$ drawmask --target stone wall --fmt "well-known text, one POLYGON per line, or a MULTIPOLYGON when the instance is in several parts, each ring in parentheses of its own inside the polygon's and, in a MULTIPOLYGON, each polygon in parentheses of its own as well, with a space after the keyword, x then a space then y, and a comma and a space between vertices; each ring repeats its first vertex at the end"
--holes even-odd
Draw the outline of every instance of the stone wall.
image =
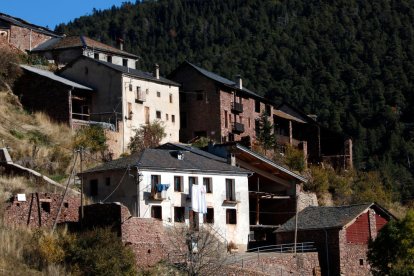
POLYGON ((299 212, 309 206, 318 206, 318 202, 317 197, 315 193, 299 192, 298 195, 298 202, 297 206, 298 212, 299 212))
MULTIPOLYGON (((26 201, 19 201, 16 194, 6 206, 4 217, 5 224, 13 225, 28 226, 33 228, 40 227, 51 228, 55 222, 62 199, 62 194, 40 193, 26 194, 26 201)), ((74 222, 78 222, 78 209, 80 205, 80 196, 66 196, 61 211, 60 215, 57 221, 59 223, 74 222)))
POLYGON ((52 37, 47 35, 39 33, 35 31, 31 31, 30 29, 19 27, 20 26, 11 25, 10 30, 9 43, 23 51, 30 50, 36 47, 40 44, 50 39, 52 37))
POLYGON ((295 257, 295 253, 266 253, 261 255, 257 258, 251 259, 243 262, 243 267, 255 271, 257 271, 272 275, 308 275, 312 276, 315 275, 315 272, 319 271, 319 260, 317 252, 310 252, 306 253, 298 253, 295 257))
POLYGON ((354 276, 359 275, 371 275, 370 270, 370 266, 367 261, 367 257, 368 245, 366 244, 360 244, 350 243, 346 241, 346 229, 339 231, 340 253, 340 272, 344 275, 354 276))

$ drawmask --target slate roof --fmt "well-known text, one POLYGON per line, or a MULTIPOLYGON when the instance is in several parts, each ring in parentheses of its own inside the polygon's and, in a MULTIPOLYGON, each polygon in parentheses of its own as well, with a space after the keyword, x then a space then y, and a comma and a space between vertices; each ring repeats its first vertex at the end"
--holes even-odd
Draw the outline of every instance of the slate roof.
MULTIPOLYGON (((361 204, 342 206, 331 207, 323 206, 310 206, 302 210, 298 215, 298 230, 312 230, 319 229, 340 228, 344 226, 356 218, 367 209, 375 203, 364 203, 366 204, 361 204)), ((294 231, 295 227, 295 217, 290 219, 274 232, 289 232, 294 231)))
POLYGON ((227 159, 213 154, 195 147, 188 145, 180 143, 167 143, 165 144, 160 146, 157 148, 164 149, 175 150, 179 150, 190 151, 201 156, 215 160, 220 162, 224 162, 227 163, 227 159))
POLYGON ((58 50, 62 49, 73 48, 87 48, 99 50, 115 54, 122 56, 125 56, 133 58, 138 58, 138 56, 108 45, 97 41, 85 36, 79 35, 81 36, 71 36, 59 38, 52 39, 40 45, 32 50, 33 52, 42 51, 58 50))
POLYGON ((53 80, 72 87, 84 90, 92 90, 90 91, 94 90, 88 87, 69 80, 65 78, 61 77, 57 75, 52 72, 33 67, 26 65, 20 65, 21 68, 28 71, 36 74, 53 80))
POLYGON ((22 19, 15 17, 2 13, 0 13, 0 20, 2 20, 10 23, 10 24, 25 28, 32 29, 32 30, 49 36, 56 37, 60 37, 62 36, 44 27, 39 26, 28 22, 22 19))
MULTIPOLYGON (((189 65, 195 69, 200 73, 210 79, 220 83, 227 86, 240 90, 235 82, 218 75, 212 72, 206 70, 191 63, 187 61, 185 63, 189 65)), ((249 95, 265 100, 263 97, 250 90, 246 88, 242 87, 241 91, 242 91, 249 95)))
POLYGON ((141 71, 136 69, 130 68, 123 66, 100 60, 84 57, 97 62, 115 70, 122 73, 130 75, 136 77, 140 79, 144 79, 149 80, 155 82, 162 83, 175 86, 179 86, 181 85, 177 83, 166 78, 160 76, 159 79, 155 78, 152 73, 141 71))
POLYGON ((176 156, 177 150, 157 149, 146 149, 140 153, 133 154, 129 156, 108 162, 84 172, 84 173, 88 173, 112 170, 124 169, 138 165, 141 170, 155 170, 166 171, 183 172, 206 173, 233 175, 242 174, 242 175, 250 173, 249 171, 221 162, 208 158, 202 156, 189 151, 181 151, 185 154, 183 160, 179 160, 176 156))

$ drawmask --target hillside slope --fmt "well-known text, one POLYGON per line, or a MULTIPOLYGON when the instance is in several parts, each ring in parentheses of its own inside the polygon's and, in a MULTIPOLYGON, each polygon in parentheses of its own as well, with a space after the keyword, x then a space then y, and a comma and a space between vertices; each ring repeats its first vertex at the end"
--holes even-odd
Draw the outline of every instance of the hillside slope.
POLYGON ((408 201, 414 196, 414 169, 411 165, 414 155, 413 107, 414 45, 413 40, 414 2, 405 0, 384 0, 362 1, 358 0, 316 1, 293 0, 289 1, 236 0, 224 1, 219 0, 197 1, 162 0, 137 2, 136 4, 124 3, 122 7, 102 11, 94 10, 91 16, 81 17, 66 25, 59 25, 56 30, 70 34, 84 34, 107 43, 113 43, 117 37, 125 38, 125 50, 140 55, 139 68, 149 70, 155 62, 159 63, 163 73, 167 74, 185 59, 229 78, 241 73, 246 86, 279 102, 285 100, 303 109, 310 114, 316 114, 320 123, 337 131, 349 134, 354 138, 354 162, 360 170, 380 170, 387 187, 393 187, 397 199, 408 201))

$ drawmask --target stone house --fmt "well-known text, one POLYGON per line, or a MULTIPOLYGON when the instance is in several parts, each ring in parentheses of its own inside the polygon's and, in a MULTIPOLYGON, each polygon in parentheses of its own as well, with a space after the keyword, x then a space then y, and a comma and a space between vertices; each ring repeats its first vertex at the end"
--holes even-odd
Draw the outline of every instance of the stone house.
POLYGON ((118 40, 118 48, 102 43, 85 36, 82 35, 78 36, 69 36, 53 38, 43 43, 32 49, 31 53, 43 56, 50 62, 55 63, 59 68, 67 64, 81 56, 85 56, 99 60, 106 61, 118 65, 135 69, 138 56, 127 52, 123 50, 123 44, 122 40, 118 40))
POLYGON ((44 27, 38 26, 25 21, 19 18, 13 17, 4 13, 0 13, 0 41, 6 42, 24 52, 29 51, 46 41, 53 38, 60 38, 60 35, 44 27))
POLYGON ((170 79, 180 84, 180 104, 181 120, 180 141, 186 143, 198 137, 207 137, 217 142, 236 141, 244 139, 250 141, 250 139, 255 140, 256 134, 257 121, 263 110, 271 115, 274 109, 273 103, 269 101, 243 86, 241 77, 237 77, 236 81, 232 81, 216 74, 199 67, 186 61, 173 71, 169 76, 170 79))
POLYGON ((90 88, 57 75, 53 72, 26 65, 19 65, 23 69, 23 73, 16 82, 14 86, 14 93, 19 97, 21 102, 26 109, 30 111, 41 111, 49 115, 55 121, 68 124, 73 127, 73 122, 80 119, 87 120, 89 115, 89 111, 91 107, 91 102, 94 91, 90 88))
POLYGON ((36 228, 38 227, 51 228, 57 219, 57 224, 66 223, 77 223, 79 217, 80 195, 66 195, 62 205, 63 195, 54 193, 32 193, 30 194, 18 194, 12 197, 6 205, 4 216, 4 222, 10 225, 26 226, 36 228), (61 203, 62 207, 59 217, 58 214, 61 203))
POLYGON ((58 75, 93 89, 90 108, 83 113, 89 119, 77 120, 72 122, 81 125, 88 125, 90 121, 105 122, 112 125, 117 132, 117 144, 113 151, 116 156, 126 151, 131 137, 135 134, 134 130, 145 124, 158 120, 165 126, 166 136, 163 141, 178 141, 180 125, 179 104, 179 85, 174 82, 160 76, 158 66, 154 67, 154 72, 150 73, 83 56, 81 56, 59 71, 58 75))
MULTIPOLYGON (((329 207, 324 206, 316 207, 308 207, 297 214, 297 242, 314 242, 319 254, 320 265, 322 270, 322 275, 370 275, 370 267, 367 261, 367 257, 368 243, 370 239, 375 239, 379 230, 390 220, 395 218, 393 215, 376 203, 369 203, 345 206, 329 207)), ((296 217, 293 217, 279 228, 275 231, 276 235, 276 239, 279 244, 294 242, 295 228, 296 217)))
POLYGON ((84 193, 95 202, 119 202, 126 206, 134 217, 143 218, 154 218, 162 221, 164 225, 181 225, 186 224, 195 229, 202 225, 213 229, 218 238, 225 242, 234 242, 242 250, 246 250, 248 241, 249 229, 249 206, 248 179, 249 171, 227 164, 226 160, 202 151, 171 150, 167 149, 147 149, 139 153, 108 162, 100 166, 88 170, 81 175, 84 185, 84 193), (203 209, 199 208, 202 203, 203 209))

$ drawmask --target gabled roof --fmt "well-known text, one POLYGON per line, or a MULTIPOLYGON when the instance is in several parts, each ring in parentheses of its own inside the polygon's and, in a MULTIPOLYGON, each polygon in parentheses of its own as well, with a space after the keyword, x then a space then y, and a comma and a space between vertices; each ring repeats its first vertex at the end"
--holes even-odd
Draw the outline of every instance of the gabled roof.
POLYGON ((138 58, 138 56, 108 45, 97 41, 85 36, 81 35, 79 36, 71 36, 52 39, 46 42, 41 44, 37 47, 32 50, 34 52, 48 51, 55 50, 61 50, 71 48, 88 48, 94 50, 106 52, 111 53, 122 56, 133 58, 138 58))
POLYGON ((129 156, 108 162, 84 172, 85 173, 99 172, 103 171, 125 169, 129 167, 134 167, 138 166, 140 170, 168 171, 179 172, 188 172, 210 174, 239 175, 246 175, 250 173, 249 171, 218 161, 196 154, 190 151, 182 151, 184 155, 183 161, 177 158, 177 150, 159 149, 145 149, 140 153, 136 153, 129 156))
POLYGON ((0 13, 0 20, 2 20, 10 23, 10 24, 25 28, 32 29, 32 30, 49 36, 56 37, 60 37, 62 36, 44 27, 39 26, 34 24, 32 24, 22 19, 15 17, 2 13, 0 13))
POLYGON ((260 98, 262 100, 267 101, 269 101, 264 98, 256 93, 246 88, 242 87, 242 89, 239 89, 239 88, 235 82, 221 76, 202 68, 195 65, 187 61, 184 62, 184 63, 179 66, 176 70, 182 66, 187 65, 193 68, 201 74, 206 77, 214 81, 223 85, 243 92, 247 94, 256 98, 260 98))
POLYGON ((283 174, 290 176, 290 177, 295 179, 300 182, 307 182, 307 179, 304 177, 279 164, 278 164, 264 156, 253 151, 237 143, 233 146, 233 150, 235 150, 239 152, 238 156, 236 157, 240 159, 244 157, 239 153, 244 153, 244 155, 250 157, 246 161, 252 158, 256 159, 255 160, 260 162, 268 166, 268 170, 275 169, 283 174))
MULTIPOLYGON (((370 208, 375 208, 377 212, 380 212, 388 218, 388 219, 395 218, 393 215, 375 203, 366 203, 362 204, 358 204, 352 205, 331 207, 323 206, 309 206, 298 213, 297 230, 309 230, 324 229, 341 228, 347 225, 363 213, 364 213, 370 208)), ((284 224, 274 232, 290 232, 295 230, 295 217, 293 217, 284 224)))
POLYGON ((190 145, 179 143, 170 143, 170 142, 157 147, 161 149, 177 150, 190 151, 201 156, 212 159, 218 161, 227 163, 227 159, 218 156, 208 152, 195 147, 193 147, 190 145))
POLYGON ((21 68, 28 71, 33 73, 50 79, 61 83, 65 85, 79 89, 92 91, 94 89, 92 89, 88 87, 69 80, 65 78, 61 77, 57 75, 52 72, 33 67, 26 65, 20 65, 21 68))
POLYGON ((66 66, 62 68, 59 72, 62 72, 66 70, 66 68, 70 67, 79 60, 82 59, 88 60, 90 62, 95 62, 95 63, 103 65, 115 71, 140 79, 142 79, 154 82, 159 83, 175 86, 180 86, 179 84, 175 82, 160 76, 158 80, 156 77, 154 77, 152 73, 146 72, 131 68, 123 66, 100 60, 99 60, 84 56, 79 56, 77 59, 71 62, 66 66))

